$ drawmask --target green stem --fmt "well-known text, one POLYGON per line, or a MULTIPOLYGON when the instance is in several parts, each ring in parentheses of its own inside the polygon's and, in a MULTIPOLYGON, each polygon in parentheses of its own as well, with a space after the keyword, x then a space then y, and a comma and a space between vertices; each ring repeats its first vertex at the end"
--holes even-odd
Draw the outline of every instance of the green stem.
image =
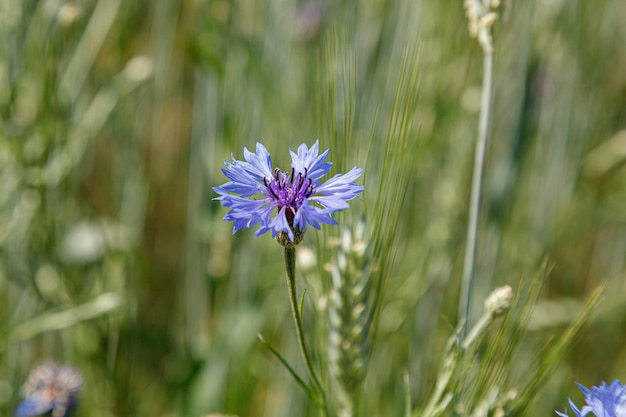
POLYGON ((487 312, 485 312, 478 321, 463 341, 461 346, 463 350, 467 350, 489 326, 492 322, 493 318, 491 314, 487 312))
POLYGON ((285 263, 287 274, 287 284, 291 308, 297 335, 297 337, 301 353, 306 365, 307 371, 315 389, 322 399, 324 414, 328 416, 325 394, 318 378, 314 370, 311 359, 308 352, 304 336, 302 321, 298 301, 295 279, 296 260, 295 251, 295 247, 285 247, 284 251, 285 257, 285 263))
POLYGON ((488 137, 493 80, 493 51, 485 50, 483 58, 483 75, 481 104, 478 131, 478 139, 476 143, 470 202, 463 269, 459 307, 459 323, 464 323, 460 338, 462 342, 467 335, 468 331, 472 287, 474 279, 478 224, 480 209, 480 201, 482 189, 482 178, 488 137))

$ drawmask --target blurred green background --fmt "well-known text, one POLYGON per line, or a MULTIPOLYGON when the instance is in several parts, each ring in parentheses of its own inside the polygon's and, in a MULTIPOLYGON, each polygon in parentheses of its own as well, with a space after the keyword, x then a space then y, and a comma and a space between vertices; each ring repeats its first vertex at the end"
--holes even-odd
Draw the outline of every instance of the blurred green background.
MULTIPOLYGON (((442 347, 455 324, 482 72, 482 49, 469 37, 462 2, 431 0, 303 0, 84 0, 3 0, 0 9, 0 415, 12 415, 23 382, 32 367, 47 358, 69 363, 81 370, 86 382, 78 416, 203 416, 213 411, 240 416, 302 416, 318 414, 278 361, 256 338, 261 333, 302 371, 285 288, 282 249, 267 236, 254 239, 252 230, 233 235, 211 188, 226 181, 220 170, 224 160, 264 142, 278 168, 289 164, 288 149, 320 139, 322 149, 331 148, 332 175, 358 165, 364 168, 364 201, 355 200, 345 223, 365 212, 370 220, 387 214, 375 206, 393 193, 376 187, 382 177, 401 178, 405 200, 396 214, 384 220, 394 226, 393 255, 365 386, 368 415, 399 416, 404 408, 403 371, 409 372, 414 405, 423 404, 432 390, 442 347), (404 107, 408 148, 393 148, 383 132, 394 114, 391 107, 400 70, 419 73, 419 84, 404 107), (381 167, 384 150, 408 155, 411 164, 381 167)), ((528 368, 552 335, 562 330, 582 307, 584 298, 598 285, 607 283, 602 304, 533 406, 534 415, 553 415, 553 408, 564 409, 567 397, 581 398, 573 381, 591 385, 625 376, 626 262, 626 8, 623 1, 504 0, 495 30, 495 95, 479 234, 474 315, 493 286, 531 281, 546 258, 551 269, 513 369, 528 368)), ((324 241, 334 232, 309 232, 299 251, 322 265, 324 241)), ((302 278, 301 289, 311 288, 310 304, 323 297, 324 285, 302 278)))

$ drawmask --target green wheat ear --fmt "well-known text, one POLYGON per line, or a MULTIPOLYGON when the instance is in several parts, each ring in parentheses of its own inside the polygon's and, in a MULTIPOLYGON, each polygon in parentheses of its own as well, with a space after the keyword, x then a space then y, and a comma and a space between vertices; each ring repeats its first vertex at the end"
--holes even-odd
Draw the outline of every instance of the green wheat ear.
POLYGON ((364 241, 365 223, 359 220, 351 230, 344 229, 339 240, 334 244, 338 245, 336 262, 328 266, 332 279, 328 303, 329 325, 329 338, 328 355, 331 373, 339 389, 338 402, 338 417, 350 417, 358 414, 357 410, 362 386, 366 371, 368 352, 368 339, 370 327, 369 317, 371 312, 368 303, 371 285, 368 270, 369 265, 365 250, 368 244, 364 241))

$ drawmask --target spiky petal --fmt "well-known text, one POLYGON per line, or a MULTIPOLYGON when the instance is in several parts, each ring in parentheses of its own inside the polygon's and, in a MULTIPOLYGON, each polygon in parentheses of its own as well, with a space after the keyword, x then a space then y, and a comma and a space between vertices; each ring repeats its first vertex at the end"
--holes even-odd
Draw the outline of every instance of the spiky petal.
MULTIPOLYGON (((605 381, 599 386, 594 386, 590 389, 578 383, 577 384, 584 394, 586 404, 582 408, 578 408, 570 398, 569 403, 575 417, 583 417, 590 414, 599 417, 626 417, 626 386, 623 386, 620 381, 616 379, 608 386, 605 381)), ((557 415, 564 417, 568 417, 567 410, 563 413, 556 411, 557 415)))

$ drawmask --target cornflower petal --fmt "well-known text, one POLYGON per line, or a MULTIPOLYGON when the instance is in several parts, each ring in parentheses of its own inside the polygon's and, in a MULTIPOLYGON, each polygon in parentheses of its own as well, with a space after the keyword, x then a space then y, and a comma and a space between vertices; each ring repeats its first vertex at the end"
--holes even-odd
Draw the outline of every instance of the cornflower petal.
POLYGON ((259 182, 248 174, 242 165, 243 164, 236 161, 232 164, 225 161, 227 168, 223 168, 222 171, 231 181, 225 184, 220 187, 216 187, 216 192, 221 194, 234 193, 241 195, 250 196, 257 194, 260 190, 259 182))
POLYGON ((311 199, 324 207, 337 211, 348 207, 347 201, 354 199, 358 194, 364 190, 364 187, 358 185, 353 181, 362 174, 362 169, 356 167, 345 174, 338 174, 319 186, 315 191, 320 194, 311 199))
POLYGON ((289 208, 283 207, 278 212, 274 219, 267 223, 267 226, 262 226, 255 234, 256 238, 270 229, 272 232, 272 237, 274 238, 281 232, 286 232, 293 243, 294 239, 294 235, 292 230, 289 226, 289 222, 286 213, 289 208))
MULTIPOLYGON (((595 386, 589 389, 578 383, 576 383, 584 394, 586 404, 580 410, 570 398, 569 403, 576 417, 582 417, 586 416, 590 413, 597 417, 621 417, 626 416, 626 387, 622 385, 619 380, 615 380, 608 386, 605 381, 599 386, 595 386)), ((556 411, 556 414, 562 417, 568 417, 567 410, 563 413, 556 411)))
POLYGON ((19 404, 15 412, 16 417, 27 417, 41 415, 52 410, 54 405, 51 401, 46 401, 35 399, 26 399, 19 404))
POLYGON ((225 161, 226 168, 222 168, 222 172, 232 181, 213 189, 220 194, 234 193, 246 197, 254 196, 263 190, 263 180, 272 176, 272 163, 271 158, 266 148, 258 142, 256 148, 257 154, 252 153, 246 148, 244 148, 244 156, 246 162, 236 160, 231 154, 232 163, 225 161))
POLYGON ((294 225, 302 229, 308 224, 320 231, 320 224, 327 224, 336 225, 337 223, 333 218, 328 215, 328 211, 320 209, 312 205, 310 205, 307 200, 296 213, 294 220, 294 225))
POLYGON ((263 200, 249 200, 238 196, 228 195, 220 197, 223 206, 231 208, 231 211, 224 217, 227 221, 234 221, 233 234, 239 230, 251 227, 263 222, 269 217, 272 207, 267 205, 267 202, 263 200))
POLYGON ((329 162, 324 162, 330 152, 327 150, 321 155, 318 156, 319 150, 319 141, 316 141, 310 149, 304 144, 302 144, 298 147, 297 154, 290 150, 290 152, 292 159, 292 168, 299 172, 307 172, 308 177, 317 181, 329 171, 333 164, 329 162))
POLYGON ((256 154, 248 151, 248 149, 244 147, 244 157, 248 163, 245 167, 248 172, 254 177, 261 180, 272 176, 272 163, 270 155, 266 148, 260 143, 256 143, 256 154))

